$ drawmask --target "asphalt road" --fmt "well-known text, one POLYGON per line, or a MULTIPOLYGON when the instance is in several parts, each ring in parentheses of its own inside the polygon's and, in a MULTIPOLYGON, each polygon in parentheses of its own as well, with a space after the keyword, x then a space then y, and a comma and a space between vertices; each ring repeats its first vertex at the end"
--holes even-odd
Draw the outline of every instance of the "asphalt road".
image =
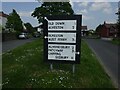
POLYGON ((29 39, 25 39, 15 40, 2 42, 2 53, 7 52, 5 51, 11 50, 17 47, 26 43, 31 42, 37 39, 35 38, 31 38, 29 39))
MULTIPOLYGON (((113 81, 116 86, 118 87, 118 78, 120 78, 120 76, 119 77, 118 73, 120 74, 120 72, 118 72, 118 66, 119 64, 120 66, 120 62, 118 62, 118 46, 113 44, 112 45, 110 41, 106 41, 97 39, 85 39, 85 40, 89 46, 91 48, 98 58, 100 63, 101 63, 106 71, 113 81)), ((119 86, 120 88, 120 85, 119 86)))

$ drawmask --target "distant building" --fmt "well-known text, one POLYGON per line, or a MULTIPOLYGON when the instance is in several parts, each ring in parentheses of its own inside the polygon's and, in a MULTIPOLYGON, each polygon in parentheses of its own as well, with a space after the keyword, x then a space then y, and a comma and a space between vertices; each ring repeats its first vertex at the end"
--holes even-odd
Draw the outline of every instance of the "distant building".
POLYGON ((108 23, 104 22, 104 24, 100 25, 99 24, 100 28, 98 28, 97 33, 100 37, 108 37, 106 38, 113 37, 117 37, 118 32, 117 28, 117 24, 112 23, 108 23))
POLYGON ((3 12, 0 12, 0 25, 2 25, 2 27, 5 27, 7 20, 8 15, 3 12))
POLYGON ((37 32, 42 34, 43 32, 43 24, 40 25, 33 28, 36 29, 37 32))
POLYGON ((87 36, 88 35, 88 31, 87 26, 82 26, 81 29, 81 36, 87 36))

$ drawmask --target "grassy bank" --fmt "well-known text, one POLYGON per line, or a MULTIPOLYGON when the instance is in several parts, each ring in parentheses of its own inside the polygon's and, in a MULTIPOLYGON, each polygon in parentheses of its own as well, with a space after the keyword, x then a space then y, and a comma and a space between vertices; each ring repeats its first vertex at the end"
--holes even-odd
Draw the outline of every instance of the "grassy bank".
POLYGON ((110 79, 107 74, 106 74, 96 58, 96 57, 88 47, 86 43, 83 40, 81 48, 82 50, 81 57, 81 64, 77 64, 75 73, 73 76, 72 69, 72 65, 68 64, 54 64, 54 70, 52 71, 50 71, 49 64, 44 62, 43 61, 43 42, 42 38, 31 43, 28 43, 15 49, 4 54, 3 55, 3 88, 27 88, 114 88, 110 79))

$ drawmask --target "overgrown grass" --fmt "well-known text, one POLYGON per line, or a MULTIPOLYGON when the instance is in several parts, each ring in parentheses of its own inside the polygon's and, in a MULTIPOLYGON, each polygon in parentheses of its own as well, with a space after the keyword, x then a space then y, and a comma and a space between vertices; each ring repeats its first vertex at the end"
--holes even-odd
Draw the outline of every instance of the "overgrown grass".
POLYGON ((73 76, 72 69, 72 65, 70 64, 54 64, 54 70, 52 71, 50 71, 49 64, 44 62, 43 59, 43 42, 42 38, 31 43, 28 43, 15 49, 4 54, 3 55, 3 79, 3 88, 114 88, 111 81, 109 77, 105 72, 101 66, 96 58, 96 57, 88 47, 86 43, 83 40, 81 48, 82 50, 81 57, 81 64, 77 64, 76 67, 75 73, 73 76))
POLYGON ((113 39, 112 42, 113 44, 120 45, 120 38, 116 39, 113 39))

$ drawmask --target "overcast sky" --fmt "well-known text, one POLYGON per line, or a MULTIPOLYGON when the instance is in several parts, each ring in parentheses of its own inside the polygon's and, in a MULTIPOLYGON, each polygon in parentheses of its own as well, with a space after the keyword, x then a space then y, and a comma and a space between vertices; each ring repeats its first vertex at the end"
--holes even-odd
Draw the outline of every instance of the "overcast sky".
MULTIPOLYGON (((103 24, 104 22, 105 21, 109 23, 116 23, 117 19, 117 15, 114 14, 117 12, 118 7, 118 3, 116 2, 72 2, 71 0, 70 4, 71 4, 73 9, 76 15, 77 14, 82 14, 82 25, 87 25, 88 27, 88 29, 95 29, 99 24, 103 24)), ((29 22, 34 26, 35 26, 39 25, 37 19, 32 17, 31 14, 34 10, 36 7, 40 6, 40 3, 36 2, 2 2, 2 11, 4 11, 4 13, 8 14, 12 12, 12 9, 15 9, 17 11, 21 18, 24 23, 29 22)))

